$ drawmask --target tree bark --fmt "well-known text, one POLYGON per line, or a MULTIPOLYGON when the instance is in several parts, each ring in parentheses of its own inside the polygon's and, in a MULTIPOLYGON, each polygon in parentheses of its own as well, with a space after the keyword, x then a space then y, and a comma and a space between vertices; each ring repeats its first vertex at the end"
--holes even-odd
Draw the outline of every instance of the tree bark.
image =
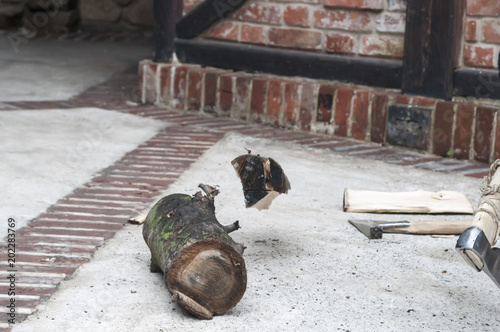
POLYGON ((172 300, 178 302, 182 307, 195 316, 202 319, 211 319, 213 315, 222 314, 236 305, 242 297, 246 289, 246 272, 245 263, 242 255, 244 247, 232 240, 228 233, 239 228, 238 221, 231 225, 224 226, 219 223, 215 215, 214 196, 218 193, 214 188, 204 185, 199 186, 208 194, 204 196, 199 192, 192 196, 181 194, 174 194, 165 197, 155 204, 148 214, 143 226, 143 236, 151 252, 151 262, 150 271, 155 272, 163 271, 165 283, 172 296, 172 300))

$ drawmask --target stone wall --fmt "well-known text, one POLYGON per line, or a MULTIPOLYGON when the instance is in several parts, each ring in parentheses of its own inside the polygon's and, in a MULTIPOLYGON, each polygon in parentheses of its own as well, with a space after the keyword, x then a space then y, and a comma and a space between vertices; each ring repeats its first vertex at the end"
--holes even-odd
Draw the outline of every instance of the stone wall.
POLYGON ((114 32, 144 30, 152 30, 153 24, 153 0, 3 0, 0 4, 0 29, 13 29, 24 27, 32 33, 37 34, 53 33, 58 34, 66 33, 78 30, 104 32, 114 32))
POLYGON ((109 31, 116 31, 146 29, 151 30, 153 26, 153 0, 79 0, 79 8, 81 20, 81 27, 86 30, 109 31))
POLYGON ((0 29, 4 29, 16 27, 20 27, 25 7, 24 0, 3 0, 0 4, 0 29))

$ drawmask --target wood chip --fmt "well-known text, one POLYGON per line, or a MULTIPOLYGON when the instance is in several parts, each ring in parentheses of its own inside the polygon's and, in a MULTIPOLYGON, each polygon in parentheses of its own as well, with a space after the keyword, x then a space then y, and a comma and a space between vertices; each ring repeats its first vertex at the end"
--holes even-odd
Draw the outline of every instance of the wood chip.
POLYGON ((145 219, 146 219, 146 215, 144 214, 140 214, 136 216, 129 219, 128 220, 129 223, 134 224, 140 225, 140 224, 144 223, 145 219))

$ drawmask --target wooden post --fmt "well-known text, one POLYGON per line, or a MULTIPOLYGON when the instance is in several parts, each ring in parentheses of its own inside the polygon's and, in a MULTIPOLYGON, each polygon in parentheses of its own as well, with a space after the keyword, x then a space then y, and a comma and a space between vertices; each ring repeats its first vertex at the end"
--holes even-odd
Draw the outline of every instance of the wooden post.
POLYGON ((202 33, 212 25, 219 21, 221 21, 242 6, 247 0, 203 0, 193 9, 179 20, 177 24, 176 30, 178 38, 189 39, 195 38, 202 33))
POLYGON ((438 98, 451 99, 453 91, 453 80, 454 70, 458 64, 462 39, 463 21, 465 10, 465 0, 408 0, 407 5, 407 10, 403 67, 403 80, 402 89, 403 93, 416 94, 438 98))
POLYGON ((183 0, 154 0, 153 6, 154 16, 154 54, 153 58, 155 62, 171 62, 174 51, 175 27, 177 22, 182 15, 183 9, 183 0))

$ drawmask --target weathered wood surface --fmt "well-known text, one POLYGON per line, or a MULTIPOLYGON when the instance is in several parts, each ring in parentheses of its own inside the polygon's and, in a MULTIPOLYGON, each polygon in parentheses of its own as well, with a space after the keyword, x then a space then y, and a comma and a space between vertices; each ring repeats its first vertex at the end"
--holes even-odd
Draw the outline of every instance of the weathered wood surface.
POLYGON ((481 69, 457 69, 454 73, 454 95, 459 96, 493 99, 500 99, 500 83, 499 72, 495 70, 481 69))
POLYGON ((154 20, 154 54, 153 58, 155 62, 164 62, 169 63, 173 60, 175 32, 176 23, 182 16, 183 8, 184 4, 183 0, 154 0, 153 4, 154 20))
POLYGON ((247 279, 245 264, 242 254, 244 247, 232 240, 228 233, 238 229, 238 223, 226 226, 221 225, 216 218, 213 196, 210 192, 204 197, 200 192, 193 196, 182 194, 175 194, 164 197, 154 205, 148 214, 143 226, 143 236, 151 252, 151 264, 150 268, 152 272, 163 272, 166 285, 172 295, 172 299, 196 317, 204 319, 211 319, 213 315, 219 315, 234 307, 240 300, 245 292, 247 279))
POLYGON ((470 202, 464 194, 456 192, 450 191, 431 192, 427 191, 401 192, 386 192, 363 190, 344 189, 344 212, 351 212, 380 213, 424 213, 435 214, 442 213, 473 214, 473 208, 470 202))
POLYGON ((453 89, 453 80, 454 68, 458 68, 462 34, 463 19, 466 5, 464 0, 442 0, 438 1, 408 1, 405 34, 405 42, 403 66, 403 78, 402 89, 403 93, 419 94, 431 97, 448 99, 452 97, 453 89))

